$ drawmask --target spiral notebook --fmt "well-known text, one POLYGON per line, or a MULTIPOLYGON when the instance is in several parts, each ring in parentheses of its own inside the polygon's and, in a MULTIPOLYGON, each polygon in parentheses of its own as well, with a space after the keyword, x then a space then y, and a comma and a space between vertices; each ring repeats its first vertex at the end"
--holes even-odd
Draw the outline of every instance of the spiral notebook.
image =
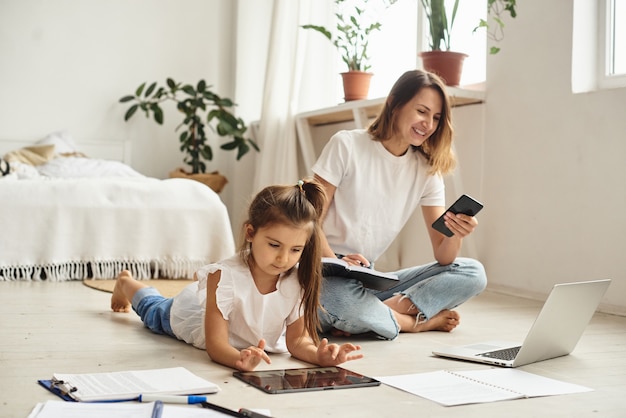
POLYGON ((375 377, 382 383, 410 393, 436 402, 445 406, 451 406, 535 397, 587 392, 594 389, 541 376, 515 369, 491 369, 464 371, 454 371, 444 370, 417 374, 382 377, 375 377))

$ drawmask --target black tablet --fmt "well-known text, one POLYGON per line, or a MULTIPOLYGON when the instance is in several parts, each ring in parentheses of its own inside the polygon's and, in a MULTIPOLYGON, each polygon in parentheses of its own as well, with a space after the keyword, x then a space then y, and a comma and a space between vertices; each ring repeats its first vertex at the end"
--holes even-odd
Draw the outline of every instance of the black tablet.
POLYGON ((382 384, 378 380, 338 367, 316 367, 312 368, 302 368, 256 371, 245 372, 235 371, 233 376, 263 391, 271 394, 297 392, 352 388, 376 386, 382 384))

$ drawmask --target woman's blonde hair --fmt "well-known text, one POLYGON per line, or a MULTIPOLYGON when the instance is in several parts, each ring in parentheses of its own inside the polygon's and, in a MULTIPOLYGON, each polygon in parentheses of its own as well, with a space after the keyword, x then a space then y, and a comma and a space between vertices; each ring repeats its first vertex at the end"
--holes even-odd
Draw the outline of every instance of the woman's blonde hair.
POLYGON ((319 183, 313 180, 301 180, 295 185, 276 185, 266 187, 255 196, 248 209, 248 219, 243 223, 241 244, 239 250, 240 257, 247 266, 255 263, 250 254, 250 244, 245 240, 246 227, 251 226, 253 230, 277 224, 310 229, 310 236, 303 249, 297 272, 299 282, 303 290, 303 296, 301 304, 306 328, 311 337, 316 344, 320 342, 318 334, 320 327, 318 312, 322 282, 321 217, 326 198, 325 191, 319 183))
POLYGON ((401 109, 408 103, 424 88, 430 88, 438 92, 442 100, 442 109, 441 116, 435 131, 421 146, 412 148, 424 156, 430 166, 430 174, 446 174, 452 171, 457 163, 452 149, 453 133, 450 101, 445 89, 445 83, 435 74, 421 70, 411 70, 406 72, 396 81, 389 94, 380 114, 368 129, 374 140, 384 142, 398 132, 397 119, 401 109))

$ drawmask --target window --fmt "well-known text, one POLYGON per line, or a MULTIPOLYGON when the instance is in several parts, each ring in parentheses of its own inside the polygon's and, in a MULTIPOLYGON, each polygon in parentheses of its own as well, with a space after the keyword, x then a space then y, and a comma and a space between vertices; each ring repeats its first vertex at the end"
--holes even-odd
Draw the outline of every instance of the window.
MULTIPOLYGON (((371 83, 369 97, 373 98, 386 97, 393 84, 401 74, 410 69, 418 68, 418 53, 426 43, 427 30, 423 25, 418 25, 418 4, 421 0, 398 0, 393 6, 381 13, 380 19, 382 26, 380 31, 373 32, 370 38, 369 54, 372 67, 370 71, 374 73, 371 83)), ((459 2, 459 6, 451 37, 452 41, 451 49, 457 51, 466 53, 470 56, 465 60, 461 85, 477 84, 485 81, 486 71, 486 34, 484 30, 473 31, 480 19, 486 17, 486 0, 464 0, 459 2)), ((339 77, 337 83, 338 102, 342 102, 343 93, 339 77)), ((454 0, 446 0, 451 11, 454 0)), ((337 67, 343 70, 345 65, 340 62, 337 67)))
POLYGON ((385 10, 380 17, 381 30, 373 32, 370 38, 369 54, 372 67, 369 71, 374 73, 371 83, 369 98, 384 97, 388 94, 393 84, 401 74, 408 70, 416 68, 417 58, 417 38, 418 34, 417 21, 417 4, 419 0, 398 0, 393 6, 385 10))
POLYGON ((600 15, 603 20, 600 27, 604 26, 603 32, 605 36, 601 38, 600 50, 603 52, 600 54, 602 71, 601 73, 599 83, 601 87, 614 87, 626 85, 626 0, 606 0, 599 2, 604 4, 604 10, 601 9, 600 15))
POLYGON ((575 94, 609 88, 626 87, 626 0, 575 0, 574 5, 572 43, 572 90, 575 94))

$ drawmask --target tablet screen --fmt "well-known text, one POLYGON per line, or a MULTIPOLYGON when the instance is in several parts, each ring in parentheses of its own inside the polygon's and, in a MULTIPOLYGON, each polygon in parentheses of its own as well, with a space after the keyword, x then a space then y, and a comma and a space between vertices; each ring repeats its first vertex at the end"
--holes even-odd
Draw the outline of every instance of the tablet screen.
POLYGON ((323 390, 375 386, 380 385, 380 382, 375 379, 338 367, 316 367, 314 368, 300 368, 245 372, 237 371, 233 373, 235 377, 255 387, 268 393, 282 393, 323 390))

